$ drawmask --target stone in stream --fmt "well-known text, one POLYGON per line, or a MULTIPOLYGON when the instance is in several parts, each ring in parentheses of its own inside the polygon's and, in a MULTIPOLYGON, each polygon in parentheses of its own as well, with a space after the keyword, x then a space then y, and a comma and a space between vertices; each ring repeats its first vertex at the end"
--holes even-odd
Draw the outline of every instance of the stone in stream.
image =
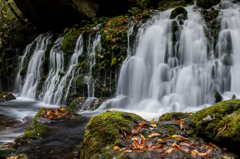
MULTIPOLYGON (((28 158, 40 159, 47 158, 60 158, 58 159, 67 158, 74 158, 78 151, 79 145, 82 140, 84 135, 85 127, 89 119, 72 111, 71 109, 67 108, 49 109, 43 108, 39 110, 39 111, 27 129, 25 133, 14 140, 14 144, 10 146, 9 150, 10 149, 14 148, 14 154, 23 154, 23 153, 27 154, 28 158), (51 111, 55 112, 56 114, 61 116, 60 119, 49 119, 51 111), (44 112, 50 114, 46 117, 41 117, 44 112)), ((9 154, 3 154, 0 149, 0 155, 11 155, 9 154)))
POLYGON ((0 103, 3 102, 5 102, 10 100, 14 100, 17 98, 10 93, 5 92, 1 92, 0 90, 0 103))

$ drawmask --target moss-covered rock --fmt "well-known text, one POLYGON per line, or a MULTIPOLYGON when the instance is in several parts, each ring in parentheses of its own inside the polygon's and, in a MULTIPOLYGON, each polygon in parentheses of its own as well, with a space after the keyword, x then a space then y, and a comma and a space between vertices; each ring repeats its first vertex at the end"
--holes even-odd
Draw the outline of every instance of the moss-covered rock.
POLYGON ((167 121, 174 120, 174 119, 178 120, 182 119, 187 118, 190 116, 190 113, 186 113, 176 112, 172 112, 174 113, 169 113, 163 114, 163 115, 159 117, 159 122, 162 121, 167 121))
POLYGON ((10 93, 4 92, 0 92, 0 102, 12 100, 15 100, 17 98, 14 96, 10 93))
MULTIPOLYGON (((104 158, 113 158, 112 154, 110 154, 110 152, 114 152, 113 147, 114 146, 119 142, 123 142, 122 144, 128 143, 129 145, 129 140, 123 141, 121 136, 123 132, 121 132, 123 128, 130 132, 133 128, 135 124, 134 121, 140 122, 144 120, 139 116, 131 113, 127 113, 118 111, 109 111, 104 113, 103 113, 96 116, 91 119, 87 126, 85 135, 83 143, 81 144, 80 151, 80 158, 83 159, 94 159, 99 158, 99 154, 100 155, 104 158)), ((113 153, 117 156, 120 155, 119 151, 118 153, 113 153)))
POLYGON ((183 19, 187 19, 187 12, 185 8, 181 6, 179 6, 175 8, 171 13, 171 17, 172 19, 176 18, 177 15, 182 14, 183 14, 183 19))
POLYGON ((200 6, 204 8, 205 9, 211 8, 213 6, 221 2, 221 0, 197 0, 197 2, 196 2, 198 6, 200 6))
POLYGON ((0 150, 0 158, 1 156, 1 155, 6 156, 7 156, 16 151, 16 149, 12 148, 7 148, 9 149, 0 150))
POLYGON ((197 135, 203 136, 209 139, 218 143, 218 144, 229 148, 237 153, 239 153, 236 148, 237 148, 240 141, 240 108, 240 99, 235 100, 224 101, 215 105, 197 112, 191 117, 188 120, 188 121, 192 127, 193 126, 197 135))
POLYGON ((42 123, 37 122, 37 118, 41 113, 41 112, 46 110, 46 108, 41 108, 38 112, 34 117, 32 122, 28 127, 24 134, 23 133, 23 138, 28 139, 33 138, 37 136, 41 136, 47 134, 48 130, 49 132, 49 127, 42 123))

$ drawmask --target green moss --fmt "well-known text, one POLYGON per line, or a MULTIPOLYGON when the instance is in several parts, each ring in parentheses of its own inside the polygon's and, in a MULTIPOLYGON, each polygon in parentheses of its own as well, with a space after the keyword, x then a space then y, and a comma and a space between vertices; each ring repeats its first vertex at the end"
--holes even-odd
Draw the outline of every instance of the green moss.
POLYGON ((217 4, 221 2, 221 0, 197 0, 197 2, 196 2, 198 6, 200 6, 206 9, 213 7, 212 6, 217 4))
POLYGON ((16 149, 12 148, 11 148, 4 150, 0 150, 0 155, 6 156, 11 154, 12 153, 16 151, 16 149))
POLYGON ((203 135, 214 141, 218 142, 220 144, 226 144, 226 143, 230 144, 235 145, 239 142, 240 142, 240 122, 239 124, 240 118, 240 99, 236 99, 236 100, 223 101, 215 105, 197 112, 191 117, 188 120, 190 121, 190 125, 192 125, 195 129, 196 134, 199 135, 203 135), (227 126, 225 130, 222 130, 226 123, 227 126))
POLYGON ((83 143, 81 144, 80 151, 80 159, 90 159, 95 157, 99 155, 100 154, 105 157, 103 158, 110 158, 110 156, 108 156, 109 152, 113 151, 113 146, 120 140, 122 140, 121 135, 121 129, 124 128, 128 131, 131 132, 132 129, 135 124, 134 125, 134 120, 139 121, 137 122, 143 121, 143 119, 137 115, 131 113, 127 113, 116 111, 109 111, 111 112, 106 112, 93 117, 89 122, 86 129, 86 133, 85 134, 83 143))
POLYGON ((171 13, 171 17, 172 19, 176 18, 177 15, 182 14, 183 14, 183 19, 186 19, 187 17, 187 12, 185 8, 181 6, 179 6, 175 8, 171 13))
POLYGON ((117 61, 117 58, 115 57, 112 59, 111 66, 115 66, 117 61))
POLYGON ((32 122, 28 127, 24 134, 23 133, 23 138, 30 139, 28 138, 33 138, 37 136, 41 136, 47 134, 48 130, 49 132, 49 127, 48 127, 44 124, 37 122, 37 118, 41 113, 41 112, 46 110, 46 108, 41 108, 38 112, 34 117, 32 122))
POLYGON ((158 10, 163 11, 168 9, 171 8, 178 6, 179 2, 179 0, 161 0, 161 3, 158 4, 158 10))
POLYGON ((150 15, 149 11, 144 11, 142 14, 142 18, 145 19, 149 18, 150 16, 150 15))
POLYGON ((163 115, 159 117, 159 121, 167 121, 174 120, 174 119, 178 120, 186 118, 187 118, 191 115, 188 113, 184 113, 176 112, 172 112, 174 113, 169 113, 163 114, 163 115))

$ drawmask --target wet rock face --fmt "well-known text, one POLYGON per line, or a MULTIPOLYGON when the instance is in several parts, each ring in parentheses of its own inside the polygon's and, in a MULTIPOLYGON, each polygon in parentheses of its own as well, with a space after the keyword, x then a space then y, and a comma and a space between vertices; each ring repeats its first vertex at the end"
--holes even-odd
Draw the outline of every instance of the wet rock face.
POLYGON ((103 16, 114 16, 122 14, 127 13, 128 9, 128 0, 118 0, 114 1, 106 0, 102 1, 92 0, 50 0, 52 1, 44 0, 27 0, 29 1, 14 0, 16 4, 21 11, 30 21, 38 24, 42 27, 49 29, 51 28, 57 30, 53 27, 58 27, 58 29, 62 29, 65 27, 71 27, 75 24, 77 24, 82 20, 87 20, 91 21, 98 16, 98 17, 103 16))

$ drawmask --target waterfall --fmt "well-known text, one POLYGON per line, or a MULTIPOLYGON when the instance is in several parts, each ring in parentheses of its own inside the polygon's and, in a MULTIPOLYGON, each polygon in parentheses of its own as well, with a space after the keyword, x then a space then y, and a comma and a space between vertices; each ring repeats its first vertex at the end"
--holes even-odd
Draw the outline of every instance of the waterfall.
POLYGON ((64 37, 59 37, 55 42, 50 52, 49 68, 50 70, 46 80, 45 81, 43 87, 44 93, 43 91, 40 95, 40 99, 41 99, 41 95, 44 95, 42 101, 47 104, 51 104, 52 102, 52 98, 57 85, 60 79, 60 74, 64 72, 64 53, 60 48, 64 37))
POLYGON ((53 99, 53 103, 58 105, 62 103, 62 97, 63 99, 65 104, 67 96, 69 93, 70 87, 72 83, 72 81, 74 77, 76 65, 78 64, 78 57, 82 54, 83 50, 83 39, 82 34, 81 34, 78 39, 76 45, 73 55, 72 55, 69 63, 68 70, 64 76, 62 77, 57 89, 55 93, 54 94, 53 99), (68 90, 65 92, 65 96, 63 96, 65 87, 68 90), (68 79, 71 76, 70 82, 68 83, 68 79), (68 86, 67 87, 67 82, 68 84, 68 86))
POLYGON ((41 34, 37 40, 36 48, 35 49, 32 56, 28 66, 26 78, 23 88, 21 96, 22 96, 34 99, 36 98, 36 94, 37 86, 39 81, 42 77, 43 75, 42 64, 44 57, 45 51, 52 37, 52 34, 46 34, 48 35, 41 34))
POLYGON ((121 108, 125 107, 130 109, 151 112, 157 112, 161 114, 166 112, 177 111, 185 111, 192 110, 196 108, 202 108, 210 104, 214 104, 214 97, 216 90, 223 94, 227 92, 231 91, 227 98, 230 99, 234 92, 239 93, 240 85, 238 81, 240 65, 238 61, 240 58, 238 41, 240 40, 240 19, 239 6, 236 4, 233 10, 231 2, 223 2, 222 6, 221 25, 222 27, 215 50, 213 50, 212 43, 205 35, 208 30, 201 14, 197 12, 193 12, 193 6, 184 7, 188 12, 188 18, 181 23, 178 22, 179 30, 176 42, 173 42, 172 22, 178 19, 169 19, 172 9, 162 12, 157 15, 150 20, 139 29, 138 44, 134 56, 132 56, 123 63, 120 73, 117 90, 117 97, 104 102, 100 108, 121 108))

